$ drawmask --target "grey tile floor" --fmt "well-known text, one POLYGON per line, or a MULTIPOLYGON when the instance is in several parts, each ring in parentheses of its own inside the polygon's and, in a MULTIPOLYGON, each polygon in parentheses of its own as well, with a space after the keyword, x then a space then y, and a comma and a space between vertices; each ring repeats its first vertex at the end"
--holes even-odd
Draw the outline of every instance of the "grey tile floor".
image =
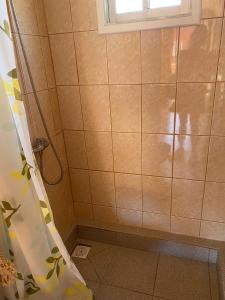
POLYGON ((161 255, 158 253, 143 251, 127 248, 119 247, 91 241, 78 239, 77 243, 82 243, 92 246, 92 247, 87 259, 81 259, 73 258, 76 265, 89 286, 94 292, 96 300, 161 300, 219 300, 218 285, 216 267, 217 266, 201 262, 169 256, 161 255))

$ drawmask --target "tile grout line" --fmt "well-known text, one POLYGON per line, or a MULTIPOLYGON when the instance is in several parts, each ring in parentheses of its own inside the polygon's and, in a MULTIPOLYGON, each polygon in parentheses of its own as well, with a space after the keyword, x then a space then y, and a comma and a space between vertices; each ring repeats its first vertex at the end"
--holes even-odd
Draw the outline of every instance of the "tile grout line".
POLYGON ((114 147, 113 133, 112 114, 112 108, 111 95, 110 82, 109 65, 108 46, 108 35, 105 35, 105 44, 107 67, 107 77, 108 85, 107 83, 108 88, 109 98, 110 119, 111 131, 110 130, 111 134, 112 150, 113 168, 113 173, 114 191, 115 203, 116 215, 117 223, 119 224, 118 216, 117 203, 117 195, 116 190, 117 192, 116 183, 116 179, 115 166, 114 147))
MULTIPOLYGON (((59 115, 61 126, 61 131, 63 139, 63 144, 65 152, 65 157, 67 165, 67 169, 69 180, 69 184, 72 198, 73 204, 73 211, 75 215, 74 200, 74 198, 72 190, 72 183, 70 169, 68 157, 65 140, 65 132, 63 128, 63 124, 62 120, 60 107, 59 102, 59 95, 57 86, 55 68, 52 54, 52 50, 51 46, 47 20, 46 9, 44 2, 42 0, 42 5, 45 23, 46 25, 47 34, 46 37, 48 41, 49 50, 50 54, 51 63, 53 71, 54 83, 54 90, 56 91, 58 108, 59 108, 59 115)), ((48 87, 48 90, 53 89, 48 87)), ((57 136, 57 135, 58 134, 54 135, 57 136)), ((47 72, 46 75, 47 77, 47 72)))
MULTIPOLYGON (((97 27, 96 29, 82 30, 75 30, 63 32, 52 32, 48 34, 50 35, 57 35, 71 33, 78 33, 93 32, 98 32, 98 31, 97 27)), ((214 17, 201 18, 201 21, 205 21, 215 19, 222 19, 225 17, 223 16, 212 16, 214 17)), ((29 33, 23 33, 22 34, 26 35, 29 33)), ((159 29, 158 27, 157 29, 159 29)), ((34 35, 33 33, 32 35, 34 35)))
MULTIPOLYGON (((91 180, 89 168, 89 163, 87 151, 87 145, 86 134, 84 130, 84 119, 82 102, 80 84, 79 70, 78 65, 77 56, 76 45, 75 32, 72 32, 73 36, 74 53, 75 57, 76 65, 76 70, 78 83, 79 101, 80 106, 81 110, 82 124, 83 130, 80 130, 83 132, 83 136, 85 148, 85 154, 88 171, 88 179, 90 196, 92 212, 92 217, 94 221, 93 199, 93 195, 91 185, 91 180)), ((72 9, 71 0, 69 0, 70 13, 71 19, 71 23, 73 29, 74 27, 74 25, 72 13, 72 9)), ((75 202, 76 204, 75 198, 73 195, 74 205, 74 213, 76 216, 75 202)), ((71 179, 71 183, 73 183, 72 182, 72 178, 71 179)), ((73 184, 71 184, 71 189, 72 187, 72 185, 73 184)))
MULTIPOLYGON (((217 90, 217 82, 215 82, 214 85, 214 94, 212 111, 211 116, 210 131, 208 139, 208 141, 207 156, 205 172, 204 183, 203 193, 201 211, 201 218, 199 232, 199 238, 201 235, 202 224, 203 218, 202 220, 203 214, 204 202, 206 190, 207 177, 209 161, 210 151, 212 139, 212 132, 213 120, 215 105, 215 101, 217 90)), ((222 45, 223 29, 224 22, 224 18, 222 18, 221 30, 220 35, 220 41, 218 55, 217 63, 217 67, 215 77, 216 81, 218 77, 219 67, 220 57, 222 45)))
MULTIPOLYGON (((142 132, 134 132, 116 131, 109 131, 99 130, 81 129, 75 129, 63 128, 64 131, 75 132, 79 132, 84 131, 84 132, 103 133, 108 133, 113 132, 111 133, 128 134, 153 135, 158 136, 156 135, 169 136, 188 137, 209 137, 225 138, 225 135, 214 135, 216 134, 208 135, 210 134, 206 135, 186 134, 168 133, 147 132, 140 133, 142 132)), ((24 94, 25 96, 27 95, 31 95, 34 93, 30 93, 28 94, 24 94)), ((48 89, 44 90, 41 91, 41 92, 46 91, 47 93, 48 89)), ((50 90, 52 89, 56 89, 54 88, 50 88, 50 90)))
MULTIPOLYGON (((163 85, 174 85, 174 87, 177 83, 180 84, 184 84, 182 85, 188 84, 186 85, 190 84, 197 85, 206 84, 218 82, 225 82, 225 80, 214 80, 210 81, 184 81, 162 82, 145 82, 139 83, 141 82, 131 83, 108 83, 110 84, 102 83, 81 83, 80 86, 100 86, 98 85, 107 86, 125 86, 142 85, 154 85, 158 86, 163 85)), ((57 86, 75 86, 79 84, 70 85, 72 84, 60 84, 57 86)))
POLYGON ((172 217, 173 199, 173 191, 174 173, 174 166, 175 150, 176 134, 175 136, 176 128, 176 117, 177 105, 178 87, 178 80, 179 68, 180 44, 180 27, 178 27, 177 32, 177 48, 176 67, 176 80, 175 93, 174 112, 173 134, 173 138, 172 155, 172 162, 171 187, 170 212, 170 232, 172 232, 172 217))
MULTIPOLYGON (((153 177, 160 178, 171 179, 172 177, 161 176, 157 175, 150 174, 132 173, 123 172, 119 171, 115 171, 116 174, 136 175, 139 176, 153 177)), ((113 171, 104 170, 96 169, 91 169, 76 167, 70 167, 70 169, 79 170, 89 170, 95 172, 109 173, 113 173, 113 171)), ((204 179, 195 179, 189 178, 177 177, 173 177, 174 179, 179 180, 191 181, 198 182, 204 182, 204 179)), ((219 181, 207 180, 206 182, 222 184, 225 184, 225 182, 223 181, 219 181)), ((54 137, 60 134, 62 132, 58 132, 52 137, 54 137)))
MULTIPOLYGON (((143 86, 141 85, 141 121, 141 174, 143 173, 143 86)), ((143 179, 143 175, 141 175, 141 189, 142 205, 142 228, 144 228, 144 190, 143 179)), ((140 64, 141 84, 142 82, 142 77, 143 79, 142 70, 142 31, 140 31, 140 64)))

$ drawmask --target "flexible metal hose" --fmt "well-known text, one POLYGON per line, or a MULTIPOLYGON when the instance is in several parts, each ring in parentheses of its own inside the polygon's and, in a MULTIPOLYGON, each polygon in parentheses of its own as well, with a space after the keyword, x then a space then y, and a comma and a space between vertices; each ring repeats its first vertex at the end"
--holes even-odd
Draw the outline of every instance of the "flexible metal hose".
POLYGON ((42 176, 44 182, 48 184, 49 185, 56 185, 62 181, 64 175, 63 173, 63 169, 62 164, 56 150, 51 137, 49 133, 43 113, 41 107, 36 90, 35 89, 34 81, 32 75, 26 52, 20 32, 17 18, 14 5, 13 0, 9 0, 9 6, 13 15, 14 22, 16 27, 16 31, 18 32, 19 41, 21 46, 22 51, 29 77, 34 96, 40 115, 46 134, 49 141, 49 143, 52 149, 60 168, 60 173, 59 178, 52 182, 48 180, 45 176, 43 172, 43 155, 40 155, 40 172, 42 176))

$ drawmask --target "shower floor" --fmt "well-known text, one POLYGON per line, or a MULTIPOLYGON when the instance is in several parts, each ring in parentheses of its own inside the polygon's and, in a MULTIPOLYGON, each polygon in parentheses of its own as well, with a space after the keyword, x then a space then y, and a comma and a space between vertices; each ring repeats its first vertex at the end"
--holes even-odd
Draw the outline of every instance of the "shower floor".
POLYGON ((219 300, 219 292, 216 265, 170 256, 162 255, 158 253, 127 248, 86 240, 78 239, 77 243, 89 245, 92 247, 87 259, 83 259, 73 258, 74 262, 89 286, 93 290, 96 300, 187 300, 219 300))

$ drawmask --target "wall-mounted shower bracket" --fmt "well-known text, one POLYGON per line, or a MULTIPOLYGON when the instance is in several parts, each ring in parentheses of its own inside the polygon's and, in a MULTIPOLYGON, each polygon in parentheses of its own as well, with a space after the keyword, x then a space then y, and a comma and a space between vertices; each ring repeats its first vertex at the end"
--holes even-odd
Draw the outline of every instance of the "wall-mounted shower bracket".
POLYGON ((33 151, 34 153, 38 153, 43 151, 49 146, 49 142, 46 138, 40 137, 42 138, 36 138, 33 144, 33 151))

